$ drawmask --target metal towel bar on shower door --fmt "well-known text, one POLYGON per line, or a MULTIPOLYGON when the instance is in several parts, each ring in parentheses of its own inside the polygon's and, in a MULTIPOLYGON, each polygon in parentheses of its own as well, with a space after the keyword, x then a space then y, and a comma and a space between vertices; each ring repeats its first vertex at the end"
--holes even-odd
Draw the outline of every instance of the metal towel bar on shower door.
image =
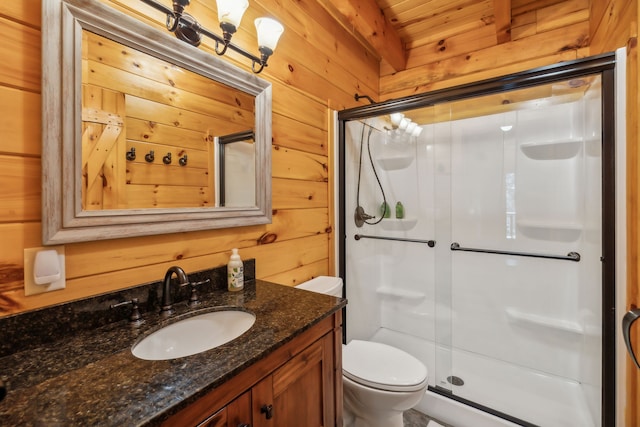
POLYGON ((381 236, 376 236, 359 234, 355 234, 354 237, 355 240, 359 240, 364 238, 371 239, 387 240, 407 242, 418 243, 422 243, 426 244, 430 247, 434 247, 436 242, 433 240, 411 239, 381 236))
POLYGON ((462 251, 482 253, 486 253, 508 255, 530 257, 573 261, 577 262, 580 261, 580 254, 576 252, 570 252, 566 255, 539 254, 535 253, 519 252, 497 250, 487 249, 471 248, 461 247, 459 243, 455 242, 451 244, 451 251, 462 251))

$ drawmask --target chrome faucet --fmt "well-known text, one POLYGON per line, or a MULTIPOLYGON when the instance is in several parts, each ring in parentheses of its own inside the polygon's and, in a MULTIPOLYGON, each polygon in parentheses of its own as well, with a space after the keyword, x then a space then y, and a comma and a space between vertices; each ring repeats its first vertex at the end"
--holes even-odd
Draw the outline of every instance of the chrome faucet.
POLYGON ((167 271, 164 278, 163 286, 163 290, 161 304, 161 315, 166 317, 173 313, 172 304, 173 304, 173 300, 171 296, 171 279, 174 272, 179 281, 179 285, 184 285, 190 283, 187 276, 182 268, 177 266, 171 266, 167 271))

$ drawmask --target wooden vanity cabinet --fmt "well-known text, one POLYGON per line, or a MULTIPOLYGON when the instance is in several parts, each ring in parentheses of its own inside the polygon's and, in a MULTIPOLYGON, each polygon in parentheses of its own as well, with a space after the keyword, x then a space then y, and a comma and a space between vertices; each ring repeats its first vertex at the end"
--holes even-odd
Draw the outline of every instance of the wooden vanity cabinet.
POLYGON ((338 311, 276 350, 270 355, 246 369, 233 378, 166 420, 162 425, 173 426, 240 427, 331 427, 342 426, 342 375, 341 356, 342 344, 342 311, 338 311))

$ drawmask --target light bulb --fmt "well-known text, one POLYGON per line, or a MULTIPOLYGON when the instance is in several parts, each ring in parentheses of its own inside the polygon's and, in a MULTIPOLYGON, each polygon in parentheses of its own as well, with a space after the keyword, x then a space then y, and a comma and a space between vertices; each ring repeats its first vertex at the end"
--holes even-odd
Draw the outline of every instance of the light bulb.
POLYGON ((403 117, 400 122, 398 126, 399 129, 401 130, 405 130, 411 121, 412 120, 403 117))
POLYGON ((391 113, 390 116, 391 123, 395 126, 398 126, 403 118, 404 118, 404 114, 400 113, 391 113))
POLYGON ((411 136, 416 137, 418 137, 421 133, 423 129, 422 127, 418 126, 412 131, 411 136))

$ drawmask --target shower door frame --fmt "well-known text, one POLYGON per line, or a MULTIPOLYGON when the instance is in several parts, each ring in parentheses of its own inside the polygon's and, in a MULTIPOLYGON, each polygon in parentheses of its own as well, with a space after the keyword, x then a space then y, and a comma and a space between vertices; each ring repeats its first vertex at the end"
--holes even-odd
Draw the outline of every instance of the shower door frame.
MULTIPOLYGON (((615 160, 616 147, 615 140, 615 70, 616 62, 615 51, 582 59, 551 65, 509 75, 454 87, 343 110, 338 113, 338 184, 340 190, 338 196, 339 254, 338 258, 339 274, 345 282, 344 293, 349 285, 346 279, 346 237, 345 150, 346 123, 353 120, 364 119, 438 104, 531 87, 600 73, 602 80, 602 257, 602 377, 601 426, 616 425, 616 298, 616 255, 615 160)), ((509 420, 508 414, 499 413, 483 406, 429 387, 429 390, 509 420)), ((343 339, 346 340, 347 321, 344 316, 343 339)))

